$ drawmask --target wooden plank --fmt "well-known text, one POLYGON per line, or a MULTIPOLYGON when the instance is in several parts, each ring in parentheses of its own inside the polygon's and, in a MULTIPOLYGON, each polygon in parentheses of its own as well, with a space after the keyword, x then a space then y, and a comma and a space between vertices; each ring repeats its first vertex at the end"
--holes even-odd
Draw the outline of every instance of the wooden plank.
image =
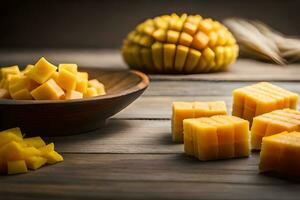
MULTIPOLYGON (((26 50, 0 50, 0 64, 1 66, 17 64, 24 66, 30 63, 34 63, 39 58, 43 56, 45 57, 55 64, 64 62, 64 63, 68 62, 75 63, 82 67, 87 66, 92 67, 115 68, 126 69, 127 67, 122 58, 119 50, 111 49, 102 49, 68 50, 58 49, 52 50, 48 49, 32 50, 28 49, 26 50)), ((300 65, 299 63, 286 66, 281 66, 270 64, 248 59, 241 58, 234 64, 230 68, 230 72, 223 72, 203 74, 185 75, 150 75, 152 81, 163 80, 214 80, 237 81, 299 81, 300 73, 300 65)))
POLYGON ((58 151, 65 153, 183 153, 183 145, 179 144, 173 144, 171 137, 171 125, 169 120, 109 120, 106 127, 95 131, 83 134, 71 136, 67 136, 46 138, 46 142, 54 142, 58 151))
MULTIPOLYGON (((237 82, 215 81, 159 81, 157 82, 153 80, 150 84, 149 88, 145 91, 144 95, 147 96, 231 96, 234 89, 248 85, 256 83, 257 82, 237 82)), ((295 82, 272 82, 276 85, 294 92, 300 93, 299 83, 295 82)))
POLYGON ((300 194, 300 185, 295 183, 263 175, 258 174, 257 166, 258 160, 258 153, 249 158, 237 159, 209 162, 201 162, 180 154, 104 154, 64 154, 65 161, 56 165, 44 167, 39 170, 19 176, 7 176, 1 177, 0 190, 0 194, 7 199, 51 199, 121 199, 164 199, 239 199, 243 200, 250 199, 297 199, 300 194))

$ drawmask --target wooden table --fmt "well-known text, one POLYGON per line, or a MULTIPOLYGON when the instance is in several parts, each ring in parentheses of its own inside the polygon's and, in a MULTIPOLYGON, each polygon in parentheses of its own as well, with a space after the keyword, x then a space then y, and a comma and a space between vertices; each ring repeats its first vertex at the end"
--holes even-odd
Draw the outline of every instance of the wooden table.
MULTIPOLYGON (((184 155, 182 145, 172 143, 170 129, 171 101, 194 101, 225 100, 230 112, 232 103, 231 90, 258 81, 270 81, 289 90, 300 93, 299 81, 300 75, 300 65, 293 65, 286 67, 282 67, 241 59, 233 66, 231 72, 203 75, 175 76, 156 75, 151 77, 151 85, 142 97, 108 121, 106 128, 85 134, 67 137, 47 138, 48 141, 54 141, 58 151, 63 154, 65 161, 56 165, 43 167, 39 170, 20 175, 0 177, 0 199, 7 199, 166 199, 273 199, 300 199, 300 183, 258 174, 259 153, 254 153, 248 158, 208 162, 201 162, 184 155)), ((42 52, 0 52, 0 63, 8 63, 14 60, 18 63, 32 62, 32 56, 45 55, 58 62, 75 60, 82 65, 88 65, 125 68, 117 51, 90 51, 86 52, 44 51, 42 52)))

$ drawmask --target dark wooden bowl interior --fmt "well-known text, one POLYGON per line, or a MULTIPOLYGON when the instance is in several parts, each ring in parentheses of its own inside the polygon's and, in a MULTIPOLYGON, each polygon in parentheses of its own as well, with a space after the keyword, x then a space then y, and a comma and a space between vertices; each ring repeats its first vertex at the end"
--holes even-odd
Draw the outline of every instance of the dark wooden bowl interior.
POLYGON ((131 103, 142 94, 149 84, 149 80, 146 75, 138 71, 120 70, 114 70, 95 68, 81 68, 80 71, 88 71, 90 78, 96 78, 104 84, 108 95, 76 100, 56 101, 44 100, 46 101, 26 100, 0 100, 0 130, 15 127, 19 127, 29 136, 37 135, 46 136, 53 136, 77 134, 86 132, 100 128, 105 124, 106 119, 112 116, 120 111, 131 103))

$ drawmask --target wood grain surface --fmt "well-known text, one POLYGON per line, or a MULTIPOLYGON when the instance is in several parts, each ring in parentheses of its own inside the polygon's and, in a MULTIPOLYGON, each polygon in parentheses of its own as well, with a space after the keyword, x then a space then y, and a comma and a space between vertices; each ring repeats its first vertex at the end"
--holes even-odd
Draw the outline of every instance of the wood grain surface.
MULTIPOLYGON (((94 199, 208 199, 248 200, 253 199, 280 200, 299 199, 300 193, 300 182, 293 181, 258 173, 259 152, 255 152, 248 158, 206 162, 201 162, 184 155, 182 145, 171 143, 170 125, 171 101, 201 101, 224 100, 227 104, 227 108, 230 113, 232 100, 231 93, 233 89, 260 81, 270 81, 279 86, 300 93, 299 81, 300 65, 288 66, 284 68, 257 62, 245 60, 238 60, 231 72, 219 74, 187 76, 151 76, 152 81, 147 91, 135 102, 109 120, 105 128, 74 136, 55 137, 45 138, 48 142, 52 141, 56 143, 57 150, 63 154, 65 161, 52 166, 48 166, 26 174, 0 177, 0 196, 6 199, 94 199), (250 73, 249 64, 253 63, 257 67, 250 73)), ((102 58, 111 57, 98 66, 104 66, 106 61, 108 67, 125 68, 113 59, 117 56, 109 53, 107 55, 101 54, 102 58)), ((57 54, 57 59, 69 59, 78 55, 69 53, 69 57, 63 57, 63 54, 57 54)), ((19 56, 16 52, 15 57, 21 64, 22 58, 28 59, 27 55, 19 56)), ((90 64, 90 60, 80 56, 82 65, 90 64)), ((56 53, 51 53, 54 58, 56 53)), ((0 52, 0 64, 2 57, 0 52)))

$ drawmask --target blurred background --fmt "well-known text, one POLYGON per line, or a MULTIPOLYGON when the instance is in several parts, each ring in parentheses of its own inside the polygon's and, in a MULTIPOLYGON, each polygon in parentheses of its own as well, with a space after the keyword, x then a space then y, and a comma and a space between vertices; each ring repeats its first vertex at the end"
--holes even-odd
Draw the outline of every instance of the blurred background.
POLYGON ((1 0, 0 13, 1 28, 0 35, 0 50, 19 49, 94 49, 103 48, 107 49, 116 48, 120 48, 122 40, 131 29, 138 23, 147 18, 162 14, 176 12, 179 14, 184 12, 192 14, 199 14, 217 19, 222 20, 228 17, 237 16, 252 19, 258 19, 268 24, 282 32, 289 35, 300 35, 299 11, 300 5, 300 0, 253 0, 249 1, 231 0, 167 0, 163 1, 145 0, 42 0, 1 0))

